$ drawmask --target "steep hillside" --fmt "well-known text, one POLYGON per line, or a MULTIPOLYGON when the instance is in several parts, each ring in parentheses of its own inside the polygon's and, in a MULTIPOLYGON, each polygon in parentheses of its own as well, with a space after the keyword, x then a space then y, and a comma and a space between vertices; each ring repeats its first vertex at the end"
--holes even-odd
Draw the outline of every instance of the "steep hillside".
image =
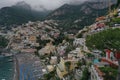
MULTIPOLYGON (((72 31, 76 32, 76 30, 83 28, 83 27, 91 24, 94 23, 94 22, 97 17, 106 15, 108 12, 108 3, 103 1, 104 2, 98 1, 98 2, 96 1, 94 2, 86 2, 82 4, 78 5, 70 5, 66 4, 56 10, 50 14, 47 18, 48 19, 59 20, 59 23, 61 27, 68 31, 69 29, 69 32, 74 32, 72 31)), ((115 2, 112 2, 112 4, 115 4, 115 2)))
POLYGON ((20 24, 25 23, 29 21, 43 20, 42 19, 50 12, 41 12, 35 11, 31 9, 30 5, 29 5, 24 2, 20 2, 15 5, 10 7, 5 7, 1 9, 0 10, 0 25, 7 26, 15 24, 20 24))

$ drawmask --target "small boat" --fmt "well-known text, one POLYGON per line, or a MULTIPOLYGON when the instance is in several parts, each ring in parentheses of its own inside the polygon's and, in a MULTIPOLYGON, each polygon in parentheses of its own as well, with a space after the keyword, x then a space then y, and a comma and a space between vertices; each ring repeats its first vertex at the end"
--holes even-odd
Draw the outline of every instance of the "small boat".
POLYGON ((12 69, 9 69, 9 71, 12 71, 12 69))
POLYGON ((8 62, 13 62, 13 59, 9 59, 8 62))
POLYGON ((6 57, 10 57, 14 55, 12 54, 7 53, 3 55, 6 57))

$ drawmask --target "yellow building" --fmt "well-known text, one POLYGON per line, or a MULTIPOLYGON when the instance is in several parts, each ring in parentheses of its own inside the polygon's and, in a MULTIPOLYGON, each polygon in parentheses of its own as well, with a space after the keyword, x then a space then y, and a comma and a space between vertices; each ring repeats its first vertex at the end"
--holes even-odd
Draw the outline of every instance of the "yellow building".
POLYGON ((109 16, 112 17, 117 14, 117 9, 115 9, 109 13, 109 16))
POLYGON ((52 72, 54 70, 54 66, 52 65, 47 65, 47 70, 48 72, 52 72))
POLYGON ((76 61, 71 59, 64 60, 62 57, 61 60, 59 64, 58 64, 56 69, 58 77, 61 79, 65 78, 63 77, 65 76, 69 73, 68 72, 66 69, 65 62, 70 61, 71 63, 70 67, 70 71, 74 69, 76 66, 76 61))

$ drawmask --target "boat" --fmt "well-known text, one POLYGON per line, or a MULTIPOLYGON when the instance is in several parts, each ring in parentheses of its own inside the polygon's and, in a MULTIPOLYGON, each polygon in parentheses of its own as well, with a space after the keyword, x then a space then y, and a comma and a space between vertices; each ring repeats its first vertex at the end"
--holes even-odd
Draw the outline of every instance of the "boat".
POLYGON ((6 57, 10 57, 14 55, 12 54, 7 53, 3 55, 6 57))
POLYGON ((13 59, 9 59, 8 62, 13 62, 13 59))

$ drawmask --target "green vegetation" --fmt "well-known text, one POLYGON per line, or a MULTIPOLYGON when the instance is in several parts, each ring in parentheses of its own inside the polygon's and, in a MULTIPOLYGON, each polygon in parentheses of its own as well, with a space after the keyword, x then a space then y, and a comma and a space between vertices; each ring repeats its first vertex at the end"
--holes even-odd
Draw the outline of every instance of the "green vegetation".
POLYGON ((43 79, 38 79, 41 80, 60 80, 56 77, 55 76, 56 72, 55 68, 54 70, 46 74, 44 74, 43 79))
POLYGON ((86 65, 87 62, 86 61, 84 58, 81 59, 82 65, 86 65))
POLYGON ((114 69, 110 67, 100 67, 99 69, 106 75, 103 76, 105 80, 116 80, 117 73, 118 73, 117 69, 114 69))
POLYGON ((74 46, 70 44, 71 45, 67 46, 65 54, 67 56, 69 52, 75 49, 75 47, 74 46))
POLYGON ((87 45, 89 49, 97 49, 101 50, 108 49, 113 49, 120 50, 120 35, 119 37, 120 33, 120 29, 107 29, 109 30, 105 30, 96 34, 89 36, 86 38, 86 45, 87 45))
POLYGON ((89 58, 94 58, 95 56, 94 55, 90 53, 86 53, 86 56, 89 58))
POLYGON ((48 18, 49 19, 59 20, 59 22, 58 22, 60 26, 61 27, 65 30, 64 31, 75 33, 77 33, 75 32, 81 29, 85 26, 90 25, 94 23, 96 18, 100 16, 106 15, 108 10, 106 9, 98 10, 100 9, 95 9, 92 7, 88 5, 90 4, 90 5, 95 3, 88 3, 89 4, 84 3, 81 5, 70 5, 66 4, 64 5, 49 15, 48 18), (54 13, 54 12, 58 12, 60 13, 64 12, 64 14, 57 15, 53 15, 54 13), (86 10, 88 7, 89 9, 88 11, 86 10), (83 9, 84 6, 85 6, 87 7, 83 9), (86 11, 89 13, 84 12, 86 11))
POLYGON ((72 44, 74 39, 70 39, 68 36, 64 36, 64 40, 65 40, 71 44, 72 44))
POLYGON ((77 66, 80 70, 82 65, 82 64, 83 63, 79 60, 77 64, 77 66))
MULTIPOLYGON (((116 54, 119 54, 120 48, 120 29, 116 28, 117 29, 111 29, 105 30, 96 34, 89 36, 86 38, 86 44, 88 47, 88 48, 92 50, 93 49, 97 49, 101 50, 108 49, 112 50, 114 52, 119 52, 116 54)), ((118 67, 118 71, 120 74, 120 58, 118 58, 119 68, 118 67)), ((120 80, 120 75, 119 73, 118 75, 118 79, 116 80, 120 80)))
POLYGON ((110 22, 107 23, 107 25, 111 26, 115 26, 115 24, 120 24, 120 18, 115 18, 119 15, 117 14, 113 16, 115 17, 113 18, 112 18, 110 22))
POLYGON ((47 46, 45 45, 51 41, 49 40, 41 40, 41 38, 39 37, 37 37, 37 41, 40 45, 40 46, 35 48, 38 50, 39 50, 45 46, 47 46))
POLYGON ((81 33, 80 32, 77 36, 77 38, 82 38, 83 34, 81 33))
POLYGON ((28 5, 24 5, 29 7, 28 9, 24 8, 24 6, 19 6, 21 7, 15 6, 9 7, 5 7, 1 9, 0 10, 0 25, 7 26, 9 26, 15 24, 19 25, 25 23, 27 23, 29 21, 33 21, 42 20, 49 12, 44 11, 46 12, 42 12, 31 10, 30 6, 28 5))
POLYGON ((112 5, 111 8, 113 9, 117 9, 120 5, 120 0, 117 0, 117 4, 112 5))
POLYGON ((5 37, 1 36, 0 37, 0 48, 4 48, 8 45, 8 41, 5 37))
POLYGON ((113 18, 112 21, 113 23, 117 23, 120 24, 120 18, 113 18))
POLYGON ((120 0, 117 0, 117 5, 115 6, 119 7, 120 4, 120 0))
POLYGON ((82 77, 80 80, 89 80, 90 72, 89 74, 88 68, 85 68, 83 72, 82 77))
POLYGON ((72 62, 68 61, 66 62, 65 63, 66 69, 69 73, 70 69, 71 63, 72 62))
POLYGON ((60 33, 59 37, 54 39, 53 45, 58 45, 60 42, 61 44, 64 39, 64 34, 60 33))

